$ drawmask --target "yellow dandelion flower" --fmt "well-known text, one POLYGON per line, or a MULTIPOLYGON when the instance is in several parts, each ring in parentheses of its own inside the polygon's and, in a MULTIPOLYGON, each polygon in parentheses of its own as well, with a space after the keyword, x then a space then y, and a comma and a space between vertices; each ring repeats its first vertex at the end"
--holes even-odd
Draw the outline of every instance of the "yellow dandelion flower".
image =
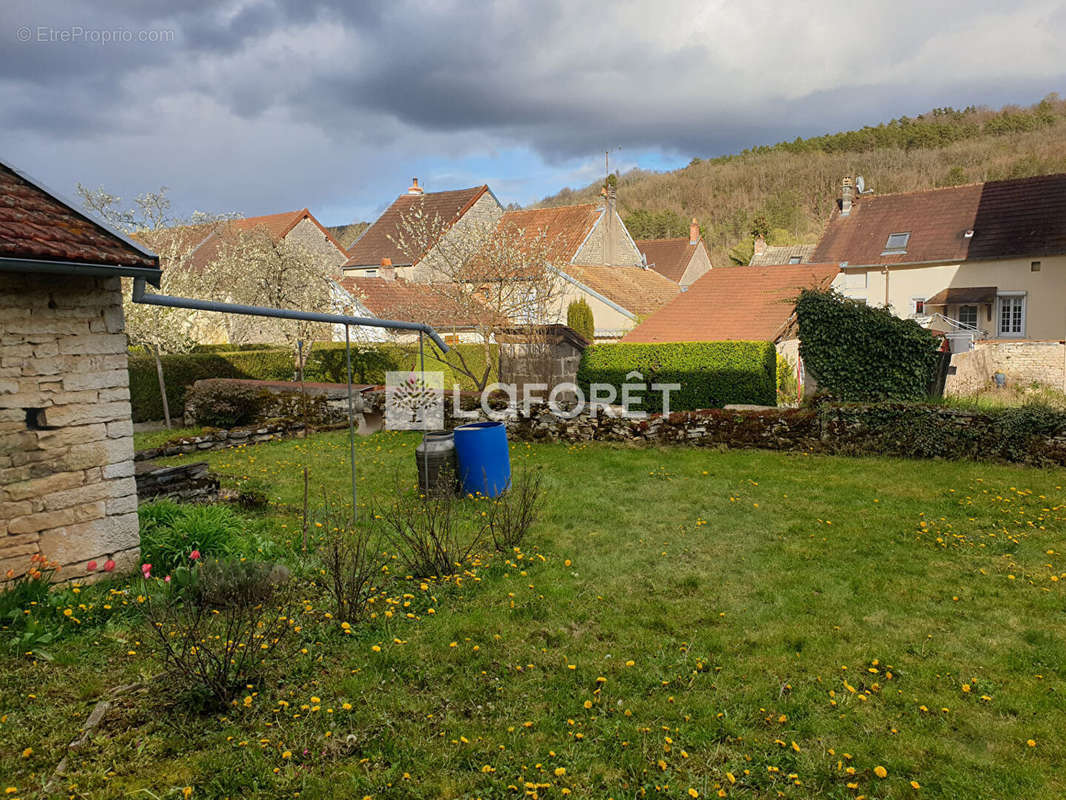
POLYGON ((887 777, 887 772, 886 768, 880 765, 876 765, 874 769, 874 774, 879 778, 883 779, 887 777))

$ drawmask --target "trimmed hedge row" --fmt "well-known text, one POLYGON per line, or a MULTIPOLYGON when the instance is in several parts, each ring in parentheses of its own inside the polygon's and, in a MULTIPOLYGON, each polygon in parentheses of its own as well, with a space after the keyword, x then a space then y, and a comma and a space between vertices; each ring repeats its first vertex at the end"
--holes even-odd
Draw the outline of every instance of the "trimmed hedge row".
MULTIPOLYGON (((177 418, 184 414, 185 391, 198 380, 212 378, 234 378, 275 381, 289 381, 295 378, 294 355, 288 348, 275 348, 224 352, 195 352, 187 354, 163 356, 162 361, 171 416, 177 418)), ((385 343, 380 345, 360 345, 352 347, 352 381, 361 384, 384 384, 386 372, 418 368, 418 345, 385 343)), ((163 412, 154 359, 147 356, 130 354, 129 361, 131 403, 134 422, 162 419, 163 412)), ((346 381, 345 345, 336 343, 315 343, 305 365, 304 376, 308 382, 331 382, 342 383, 346 381)), ((476 388, 469 379, 430 357, 427 345, 425 364, 427 371, 439 370, 445 373, 445 387, 458 383, 465 390, 476 388)), ((485 365, 484 348, 478 344, 459 344, 451 347, 460 352, 474 371, 483 370, 485 365)), ((498 373, 498 349, 494 345, 490 355, 493 365, 490 381, 495 380, 498 373)))
POLYGON ((642 386, 641 394, 631 393, 643 401, 639 410, 654 412, 662 411, 662 393, 651 389, 651 384, 678 383, 681 389, 670 394, 670 408, 677 411, 716 408, 729 404, 776 405, 776 350, 770 342, 722 341, 655 344, 618 343, 593 345, 585 350, 578 370, 577 381, 586 398, 590 398, 590 385, 596 383, 612 385, 620 402, 622 385, 638 383, 642 386), (632 371, 640 372, 644 381, 628 381, 626 375, 632 371))

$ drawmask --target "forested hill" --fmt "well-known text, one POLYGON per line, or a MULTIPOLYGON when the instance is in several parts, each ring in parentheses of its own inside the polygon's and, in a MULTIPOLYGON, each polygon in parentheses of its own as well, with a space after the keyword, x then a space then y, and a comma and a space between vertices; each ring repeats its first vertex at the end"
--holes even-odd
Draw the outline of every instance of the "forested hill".
MULTIPOLYGON (((686 167, 666 174, 634 170, 618 177, 619 210, 636 239, 687 235, 689 219, 698 218, 714 265, 729 264, 731 249, 734 261, 743 261, 750 253, 752 229, 766 231, 772 244, 814 242, 818 238, 839 195, 841 180, 845 175, 864 175, 867 187, 881 193, 926 189, 972 182, 1066 172, 1066 102, 1053 95, 1030 107, 943 109, 856 130, 753 148, 739 154, 707 159, 696 158, 686 167)), ((536 205, 550 206, 592 201, 600 197, 601 183, 578 189, 566 189, 536 205)))

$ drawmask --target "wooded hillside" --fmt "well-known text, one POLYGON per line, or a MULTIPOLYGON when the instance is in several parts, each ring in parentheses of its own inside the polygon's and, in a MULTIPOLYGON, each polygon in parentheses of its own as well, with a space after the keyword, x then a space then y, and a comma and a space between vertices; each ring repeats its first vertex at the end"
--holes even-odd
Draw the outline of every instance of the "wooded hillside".
MULTIPOLYGON (((1051 94, 1044 101, 1029 107, 943 109, 856 130, 754 148, 735 155, 693 160, 688 166, 666 174, 634 170, 618 177, 619 210, 635 238, 687 235, 689 218, 698 218, 714 265, 729 264, 731 248, 739 261, 749 252, 752 227, 768 230, 771 244, 816 242, 836 201, 844 175, 864 175, 867 188, 882 193, 927 189, 973 182, 1066 172, 1066 102, 1051 94)), ((600 183, 576 190, 568 188, 542 201, 540 207, 593 201, 600 196, 600 183)))

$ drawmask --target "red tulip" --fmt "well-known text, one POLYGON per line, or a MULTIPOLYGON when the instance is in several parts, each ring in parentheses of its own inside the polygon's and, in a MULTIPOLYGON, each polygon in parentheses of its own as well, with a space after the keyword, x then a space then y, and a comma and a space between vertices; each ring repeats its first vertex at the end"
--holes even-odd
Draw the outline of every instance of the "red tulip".
POLYGON ((201 555, 199 550, 193 550, 190 555, 190 559, 195 561, 200 559, 201 555))
POLYGON ((112 559, 108 559, 104 565, 104 569, 106 572, 110 572, 114 570, 116 565, 112 559))
POLYGON ((92 572, 97 569, 97 562, 94 560, 89 562, 86 566, 86 571, 92 572))

